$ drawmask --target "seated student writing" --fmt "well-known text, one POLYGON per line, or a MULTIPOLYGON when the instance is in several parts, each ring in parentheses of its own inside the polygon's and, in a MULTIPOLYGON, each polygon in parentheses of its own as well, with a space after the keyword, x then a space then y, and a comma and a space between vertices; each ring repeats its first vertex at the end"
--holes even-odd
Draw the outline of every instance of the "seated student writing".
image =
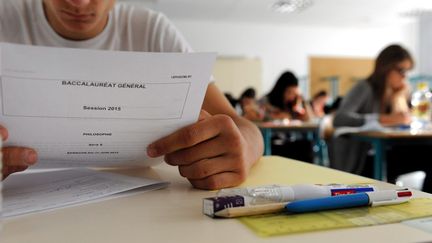
POLYGON ((311 109, 315 118, 320 118, 324 117, 326 113, 325 110, 326 105, 329 98, 329 97, 326 91, 322 90, 320 91, 314 95, 310 102, 311 109))
MULTIPOLYGON (((188 52, 192 51, 188 44, 174 26, 161 14, 142 7, 125 3, 118 3, 114 0, 1 0, 0 5, 0 41, 32 45, 109 50, 151 52, 188 52)), ((238 116, 214 83, 210 83, 207 90, 199 119, 196 123, 183 128, 149 145, 146 153, 151 157, 165 156, 165 161, 171 165, 178 166, 180 174, 188 179, 194 187, 205 189, 214 189, 238 185, 245 180, 251 167, 261 157, 263 150, 263 144, 260 132, 252 123, 238 116)), ((26 169, 37 162, 37 152, 30 148, 14 147, 3 147, 3 176, 26 169)), ((8 136, 7 128, 0 126, 0 133, 5 140, 8 136)))
POLYGON ((265 110, 267 120, 282 119, 296 120, 305 121, 309 121, 311 114, 311 112, 306 105, 300 93, 298 85, 298 80, 296 76, 291 72, 287 71, 282 74, 279 78, 271 91, 264 97, 260 101, 265 110))
MULTIPOLYGON (((333 124, 335 128, 347 126, 355 127, 364 125, 368 122, 378 121, 383 125, 387 125, 410 124, 410 117, 407 102, 407 84, 405 80, 405 72, 413 68, 413 61, 410 54, 403 47, 396 45, 391 45, 384 49, 377 57, 374 71, 366 80, 358 82, 349 92, 344 98, 334 117, 333 124), (403 98, 406 102, 399 102, 403 98)), ((334 154, 335 158, 331 165, 335 168, 356 173, 361 173, 364 167, 367 152, 369 145, 343 137, 337 137, 334 145, 336 149, 334 154)))
POLYGON ((240 96, 238 102, 239 111, 237 112, 239 113, 245 118, 251 121, 262 121, 264 117, 264 114, 262 110, 259 106, 256 99, 256 93, 254 88, 247 88, 240 96))
MULTIPOLYGON (((297 77, 291 72, 287 71, 280 76, 273 88, 269 93, 260 100, 261 105, 264 107, 266 116, 265 119, 270 120, 282 119, 290 121, 295 120, 305 122, 309 121, 311 116, 311 112, 302 97, 299 90, 297 77)), ((273 133, 272 153, 273 154, 308 162, 313 162, 313 154, 311 142, 307 140, 303 133, 278 131, 280 132, 273 133)))

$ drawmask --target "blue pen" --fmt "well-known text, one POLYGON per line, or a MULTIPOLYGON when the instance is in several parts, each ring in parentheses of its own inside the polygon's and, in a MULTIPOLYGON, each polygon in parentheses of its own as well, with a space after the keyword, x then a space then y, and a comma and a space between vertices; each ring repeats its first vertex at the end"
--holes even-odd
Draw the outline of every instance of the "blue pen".
POLYGON ((285 207, 285 211, 293 213, 302 213, 335 209, 347 208, 365 206, 377 206, 384 205, 397 204, 405 202, 409 200, 412 196, 412 192, 408 190, 399 191, 395 190, 385 190, 387 191, 365 192, 359 193, 346 195, 342 195, 322 198, 301 200, 289 203, 285 207))

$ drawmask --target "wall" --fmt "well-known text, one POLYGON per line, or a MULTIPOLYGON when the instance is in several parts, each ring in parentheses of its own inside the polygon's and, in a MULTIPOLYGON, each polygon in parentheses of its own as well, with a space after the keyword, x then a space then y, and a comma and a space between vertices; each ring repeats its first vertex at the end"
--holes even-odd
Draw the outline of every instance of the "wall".
POLYGON ((334 98, 345 95, 358 81, 365 78, 373 71, 374 63, 374 59, 370 58, 325 58, 321 57, 319 58, 311 57, 309 60, 310 71, 309 78, 311 86, 310 89, 310 94, 312 96, 322 90, 327 91, 330 97, 334 98))
POLYGON ((283 70, 291 69, 300 77, 308 75, 308 56, 361 57, 375 57, 382 48, 390 43, 400 43, 406 46, 416 58, 418 46, 417 24, 406 24, 399 26, 368 28, 345 28, 279 25, 249 23, 233 23, 217 22, 195 21, 172 19, 174 23, 186 37, 196 51, 215 51, 224 56, 244 56, 260 58, 263 64, 263 89, 260 94, 268 91, 283 70))
POLYGON ((254 58, 238 58, 234 57, 228 58, 223 58, 219 57, 214 66, 213 75, 217 82, 218 86, 222 91, 227 92, 231 94, 237 99, 245 90, 245 89, 250 87, 256 90, 262 90, 262 64, 260 59, 254 58))
POLYGON ((430 50, 432 49, 432 17, 430 16, 424 16, 420 19, 419 28, 419 58, 418 62, 419 70, 420 74, 425 75, 432 75, 432 54, 430 50))

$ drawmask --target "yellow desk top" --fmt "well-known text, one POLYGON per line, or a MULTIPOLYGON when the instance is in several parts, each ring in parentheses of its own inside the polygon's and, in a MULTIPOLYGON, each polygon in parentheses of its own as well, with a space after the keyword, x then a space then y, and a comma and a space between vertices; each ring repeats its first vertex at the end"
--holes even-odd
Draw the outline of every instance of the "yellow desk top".
MULTIPOLYGON (((187 180, 179 176, 177 168, 162 164, 150 169, 118 171, 121 173, 171 181, 171 185, 166 189, 144 192, 128 196, 61 209, 14 218, 4 220, 1 238, 2 243, 18 243, 29 242, 33 243, 68 242, 79 243, 150 242, 154 243, 163 242, 189 243, 196 242, 216 243, 225 242, 271 242, 333 242, 432 242, 432 234, 421 231, 402 224, 395 224, 314 232, 266 238, 260 238, 236 219, 216 220, 202 214, 202 198, 214 196, 216 192, 198 190, 191 187, 187 180)), ((371 182, 371 180, 341 172, 279 157, 265 157, 251 170, 251 176, 243 185, 269 184, 276 183, 288 184, 309 182, 314 183, 350 183, 371 182)), ((393 187, 389 184, 378 182, 378 187, 393 187)), ((424 193, 416 192, 417 196, 431 196, 424 193)))
POLYGON ((318 167, 312 164, 283 158, 275 156, 267 156, 254 166, 248 178, 241 186, 251 186, 269 184, 294 184, 301 183, 324 184, 334 183, 347 184, 373 183, 375 180, 328 168, 322 167, 318 167), (319 173, 316 173, 318 169, 319 173))

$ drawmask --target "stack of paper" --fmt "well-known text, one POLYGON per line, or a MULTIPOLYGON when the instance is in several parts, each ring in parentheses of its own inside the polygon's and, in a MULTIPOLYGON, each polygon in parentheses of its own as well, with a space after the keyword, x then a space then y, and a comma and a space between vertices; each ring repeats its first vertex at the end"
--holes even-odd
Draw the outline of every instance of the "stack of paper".
POLYGON ((120 175, 106 172, 87 169, 71 169, 71 170, 25 173, 17 174, 4 181, 3 198, 4 196, 3 211, 3 217, 9 217, 14 216, 72 205, 91 201, 97 199, 105 198, 112 195, 121 193, 130 192, 135 189, 146 190, 151 190, 158 189, 168 186, 167 182, 153 180, 120 175))

